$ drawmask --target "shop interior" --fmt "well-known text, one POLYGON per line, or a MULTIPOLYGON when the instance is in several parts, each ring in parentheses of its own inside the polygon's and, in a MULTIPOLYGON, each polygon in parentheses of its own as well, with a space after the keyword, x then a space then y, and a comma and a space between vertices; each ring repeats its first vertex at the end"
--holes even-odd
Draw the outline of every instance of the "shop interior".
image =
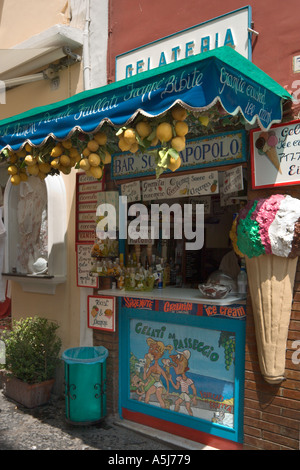
MULTIPOLYGON (((243 168, 243 190, 229 194, 225 197, 222 192, 222 180, 223 172, 219 170, 220 193, 201 197, 192 197, 176 199, 151 201, 146 201, 149 215, 151 202, 158 204, 167 203, 170 207, 174 204, 180 204, 183 212, 185 204, 191 204, 194 210, 196 204, 204 204, 204 243, 201 250, 186 250, 186 240, 183 233, 183 239, 175 239, 174 222, 174 212, 170 211, 170 238, 166 239, 162 236, 160 215, 160 235, 158 239, 148 240, 127 241, 125 245, 125 256, 124 263, 126 268, 132 269, 136 272, 152 269, 153 273, 161 270, 163 279, 159 276, 155 279, 154 288, 171 286, 197 289, 199 284, 204 283, 219 275, 221 270, 236 281, 237 273, 221 263, 224 256, 233 251, 229 234, 234 218, 242 206, 246 204, 247 198, 247 175, 246 168, 243 168)), ((133 283, 128 286, 125 280, 125 290, 139 290, 136 283, 134 288, 133 283)), ((133 217, 128 217, 128 225, 133 217)), ((193 226, 195 222, 195 215, 193 215, 193 226)), ((238 256, 236 261, 240 263, 238 256)))

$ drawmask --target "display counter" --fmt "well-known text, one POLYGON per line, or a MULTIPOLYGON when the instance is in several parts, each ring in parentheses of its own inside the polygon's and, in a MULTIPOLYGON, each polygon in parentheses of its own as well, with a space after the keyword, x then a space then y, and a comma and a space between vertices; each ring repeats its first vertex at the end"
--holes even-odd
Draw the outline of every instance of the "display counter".
POLYGON ((185 288, 167 287, 162 289, 155 289, 152 291, 127 291, 118 289, 102 290, 97 291, 99 295, 108 295, 118 297, 124 297, 141 298, 155 300, 168 300, 178 302, 190 302, 196 304, 203 304, 220 305, 224 306, 245 302, 246 297, 238 294, 232 294, 222 299, 216 299, 204 298, 197 289, 185 288))

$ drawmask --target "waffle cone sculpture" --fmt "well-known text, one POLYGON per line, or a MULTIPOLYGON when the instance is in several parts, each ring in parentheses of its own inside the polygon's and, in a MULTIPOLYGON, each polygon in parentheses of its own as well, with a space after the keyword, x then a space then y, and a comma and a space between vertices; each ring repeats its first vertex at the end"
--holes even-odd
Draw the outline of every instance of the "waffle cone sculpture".
POLYGON ((293 288, 298 258, 284 258, 269 254, 249 259, 245 257, 255 325, 258 354, 261 372, 267 382, 272 383, 279 383, 284 379, 286 347, 293 295, 293 288))
POLYGON ((276 384, 284 380, 286 347, 292 304, 294 283, 300 245, 300 201, 289 196, 275 195, 268 198, 249 202, 240 212, 234 224, 230 235, 236 251, 243 254, 245 258, 248 278, 248 282, 253 311, 258 354, 261 373, 268 383, 276 384))

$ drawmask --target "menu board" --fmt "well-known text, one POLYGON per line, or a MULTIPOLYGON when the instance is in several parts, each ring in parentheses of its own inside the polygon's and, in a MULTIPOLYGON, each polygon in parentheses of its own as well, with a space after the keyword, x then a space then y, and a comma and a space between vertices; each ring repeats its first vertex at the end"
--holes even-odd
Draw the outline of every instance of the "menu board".
POLYGON ((148 180, 142 182, 142 197, 144 201, 151 200, 161 200, 186 197, 191 196, 205 196, 219 193, 219 188, 218 171, 210 171, 194 174, 160 179, 148 180))
POLYGON ((300 120, 272 126, 266 133, 259 129, 252 130, 250 134, 251 153, 252 189, 294 185, 298 185, 300 181, 299 159, 300 153, 300 141, 299 137, 300 131, 300 120))
POLYGON ((77 243, 94 241, 95 237, 96 217, 96 210, 99 203, 100 195, 104 188, 103 180, 99 181, 92 177, 87 176, 84 172, 76 174, 76 241, 77 243))
POLYGON ((83 244, 76 244, 76 256, 77 278, 77 287, 85 287, 98 288, 98 277, 91 275, 92 263, 91 252, 93 244, 91 243, 87 243, 83 244))

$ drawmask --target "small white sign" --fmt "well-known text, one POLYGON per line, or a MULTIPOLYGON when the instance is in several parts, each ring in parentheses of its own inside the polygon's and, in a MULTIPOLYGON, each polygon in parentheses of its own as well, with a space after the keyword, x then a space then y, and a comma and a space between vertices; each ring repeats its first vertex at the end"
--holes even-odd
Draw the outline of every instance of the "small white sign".
POLYGON ((115 298, 106 296, 88 296, 88 327, 95 329, 111 331, 111 332, 115 331, 115 298))
POLYGON ((190 175, 189 188, 189 195, 191 196, 210 195, 219 193, 218 173, 217 171, 208 172, 198 173, 190 175))
POLYGON ((127 196, 127 201, 130 202, 136 202, 141 200, 141 195, 140 182, 138 181, 128 183, 124 184, 121 185, 121 192, 122 196, 127 196))
POLYGON ((154 200, 158 200, 166 198, 166 179, 156 179, 143 181, 142 184, 142 197, 144 201, 154 200))
POLYGON ((225 195, 233 193, 237 191, 239 191, 243 190, 243 173, 242 166, 241 166, 230 169, 224 172, 223 179, 223 186, 222 190, 225 195))
POLYGON ((116 81, 135 75, 144 71, 153 69, 188 57, 194 55, 226 45, 232 47, 247 59, 251 59, 249 50, 251 46, 250 37, 248 29, 251 24, 251 8, 245 7, 197 25, 156 41, 120 55, 116 56, 116 81))

